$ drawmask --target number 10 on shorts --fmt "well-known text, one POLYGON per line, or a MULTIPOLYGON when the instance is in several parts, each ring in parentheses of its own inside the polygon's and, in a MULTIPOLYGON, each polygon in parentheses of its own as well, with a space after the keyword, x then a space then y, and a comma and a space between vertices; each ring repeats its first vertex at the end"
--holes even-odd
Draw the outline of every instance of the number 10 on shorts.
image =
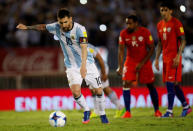
POLYGON ((100 86, 102 84, 101 79, 100 77, 96 78, 95 78, 97 82, 98 86, 100 86))

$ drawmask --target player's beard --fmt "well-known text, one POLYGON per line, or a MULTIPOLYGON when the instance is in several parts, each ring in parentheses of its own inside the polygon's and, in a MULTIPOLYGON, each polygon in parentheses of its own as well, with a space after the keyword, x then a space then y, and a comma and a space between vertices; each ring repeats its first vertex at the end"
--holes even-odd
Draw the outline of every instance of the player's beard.
POLYGON ((70 31, 70 28, 68 27, 64 27, 62 28, 64 32, 66 32, 70 31))
POLYGON ((127 29, 129 33, 133 33, 134 31, 134 29, 128 29, 130 28, 127 29))

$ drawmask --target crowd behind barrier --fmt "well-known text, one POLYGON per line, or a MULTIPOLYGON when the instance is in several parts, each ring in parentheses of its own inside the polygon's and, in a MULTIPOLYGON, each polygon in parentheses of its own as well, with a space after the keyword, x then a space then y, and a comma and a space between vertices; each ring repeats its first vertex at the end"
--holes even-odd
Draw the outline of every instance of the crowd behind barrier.
MULTIPOLYGON (((1 85, 0 89, 18 89, 41 88, 68 88, 67 80, 65 72, 63 57, 62 53, 60 48, 41 48, 19 48, 15 49, 15 48, 8 50, 4 49, 0 49, 0 85, 1 85)), ((183 56, 183 69, 182 86, 193 86, 193 60, 192 56, 193 50, 193 45, 188 46, 184 49, 183 56)), ((121 77, 116 74, 115 70, 110 70, 109 76, 110 82, 111 87, 122 85, 121 77)), ((153 63, 153 68, 155 75, 155 86, 163 86, 161 73, 162 71, 162 60, 160 57, 160 67, 161 67, 159 72, 156 71, 153 63)), ((102 51, 105 55, 108 54, 107 50, 102 51)), ((83 88, 87 85, 83 84, 83 88)), ((139 85, 142 86, 144 85, 139 85)))
MULTIPOLYGON (((159 5, 161 0, 142 0, 144 1, 138 0, 133 1, 125 0, 95 0, 89 1, 84 5, 80 4, 79 0, 18 0, 0 0, 0 17, 3 18, 0 22, 0 47, 4 48, 15 47, 20 47, 24 48, 42 46, 40 47, 51 46, 59 46, 58 42, 53 39, 53 36, 45 32, 29 31, 18 30, 15 28, 18 23, 21 23, 29 25, 43 23, 51 23, 56 21, 56 14, 58 9, 62 7, 66 7, 71 11, 75 21, 85 26, 88 32, 89 42, 97 46, 104 46, 108 49, 111 54, 109 58, 109 63, 110 69, 115 69, 117 65, 117 61, 112 58, 117 58, 117 54, 118 38, 120 32, 125 26, 125 18, 128 14, 128 12, 132 12, 136 11, 138 16, 140 17, 140 23, 148 28, 151 32, 156 44, 158 37, 157 39, 156 23, 160 20, 159 5), (103 32, 99 30, 99 25, 104 24, 107 26, 107 31, 103 32)), ((193 23, 192 25, 193 17, 193 2, 190 0, 182 1, 184 0, 173 0, 173 2, 176 6, 176 10, 174 15, 181 20, 184 26, 185 31, 186 35, 187 45, 193 44, 193 23), (187 8, 185 13, 181 12, 179 7, 183 4, 187 8)))
MULTIPOLYGON (((21 48, 25 50, 31 50, 31 47, 39 48, 44 50, 50 47, 53 49, 60 50, 58 41, 54 40, 52 35, 46 32, 29 31, 17 30, 15 26, 19 23, 30 25, 42 23, 51 23, 56 21, 56 15, 58 8, 65 7, 69 9, 74 17, 74 21, 80 23, 86 27, 89 39, 89 42, 97 46, 102 46, 108 49, 108 62, 110 69, 109 77, 110 77, 111 86, 121 86, 121 78, 115 74, 115 69, 117 68, 118 40, 119 33, 125 26, 125 18, 128 14, 128 12, 134 12, 134 9, 140 18, 140 24, 148 28, 151 32, 156 45, 158 40, 157 36, 156 25, 160 18, 159 8, 160 0, 155 1, 153 0, 137 0, 133 1, 123 0, 93 0, 84 5, 80 4, 79 0, 40 0, 42 1, 34 0, 0 0, 0 17, 2 18, 0 21, 0 59, 4 58, 2 54, 7 52, 6 62, 0 61, 1 65, 0 70, 0 89, 40 88, 63 87, 68 87, 64 71, 62 55, 57 56, 53 54, 45 55, 44 52, 38 53, 41 55, 33 55, 33 60, 28 58, 32 55, 23 56, 20 54, 15 58, 16 51, 12 48, 21 48), (98 29, 101 24, 105 24, 107 26, 107 30, 103 32, 98 29), (55 59, 55 67, 53 63, 49 64, 49 60, 56 57, 61 60, 55 59), (54 68, 60 68, 57 70, 54 68)), ((193 45, 191 45, 193 42, 192 35, 193 37, 193 2, 190 0, 182 1, 184 0, 173 0, 176 6, 176 10, 174 15, 182 21, 186 35, 187 45, 184 50, 183 57, 183 78, 182 85, 193 85, 192 79, 193 71, 193 45), (182 3, 186 8, 186 13, 180 12, 179 7, 182 3)), ((155 85, 163 85, 161 75, 161 69, 158 73, 153 66, 154 73, 156 74, 156 78, 155 85)), ((160 56, 160 67, 162 67, 162 60, 160 56)))

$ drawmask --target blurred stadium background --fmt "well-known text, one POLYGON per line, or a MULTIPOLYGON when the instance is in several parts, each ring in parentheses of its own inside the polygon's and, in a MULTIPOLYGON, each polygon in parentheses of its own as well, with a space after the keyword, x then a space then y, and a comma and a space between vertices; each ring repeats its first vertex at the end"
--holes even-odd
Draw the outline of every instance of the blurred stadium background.
MULTIPOLYGON (((31 25, 45 23, 51 23, 56 21, 56 14, 58 9, 62 7, 68 8, 72 13, 74 17, 74 21, 78 22, 86 27, 89 39, 89 42, 103 50, 102 55, 107 56, 106 61, 107 59, 110 70, 109 76, 111 87, 121 87, 121 77, 117 76, 115 72, 117 67, 118 41, 119 32, 125 27, 125 18, 128 14, 130 12, 136 11, 140 19, 142 25, 148 28, 151 32, 156 45, 157 41, 156 23, 160 20, 159 8, 160 0, 134 0, 136 1, 128 0, 73 0, 5 0, 0 0, 0 59, 0 93, 9 96, 10 94, 10 89, 14 89, 14 91, 21 91, 22 89, 63 88, 68 88, 68 85, 64 70, 63 57, 58 41, 54 40, 52 35, 46 32, 28 31, 17 30, 15 26, 19 23, 23 23, 27 25, 31 25)), ((181 85, 188 88, 188 90, 193 89, 193 23, 192 25, 193 17, 193 0, 173 0, 173 2, 176 6, 175 12, 175 16, 180 19, 184 26, 186 36, 187 44, 183 53, 183 80, 181 85)), ((154 67, 154 71, 156 76, 155 86, 164 86, 162 82, 161 71, 157 72, 154 67)), ((32 95, 29 95, 30 100, 33 102, 32 95)), ((155 59, 152 56, 152 61, 155 59)), ((29 110, 33 109, 32 106, 29 110)), ((120 96, 120 91, 118 91, 120 96)))

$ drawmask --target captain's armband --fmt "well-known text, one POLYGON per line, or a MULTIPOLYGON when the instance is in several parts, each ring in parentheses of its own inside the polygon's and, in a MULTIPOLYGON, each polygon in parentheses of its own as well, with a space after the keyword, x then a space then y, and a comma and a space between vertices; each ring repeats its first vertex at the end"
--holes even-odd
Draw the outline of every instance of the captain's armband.
POLYGON ((88 38, 86 37, 80 37, 79 40, 80 44, 87 44, 88 42, 88 38))

